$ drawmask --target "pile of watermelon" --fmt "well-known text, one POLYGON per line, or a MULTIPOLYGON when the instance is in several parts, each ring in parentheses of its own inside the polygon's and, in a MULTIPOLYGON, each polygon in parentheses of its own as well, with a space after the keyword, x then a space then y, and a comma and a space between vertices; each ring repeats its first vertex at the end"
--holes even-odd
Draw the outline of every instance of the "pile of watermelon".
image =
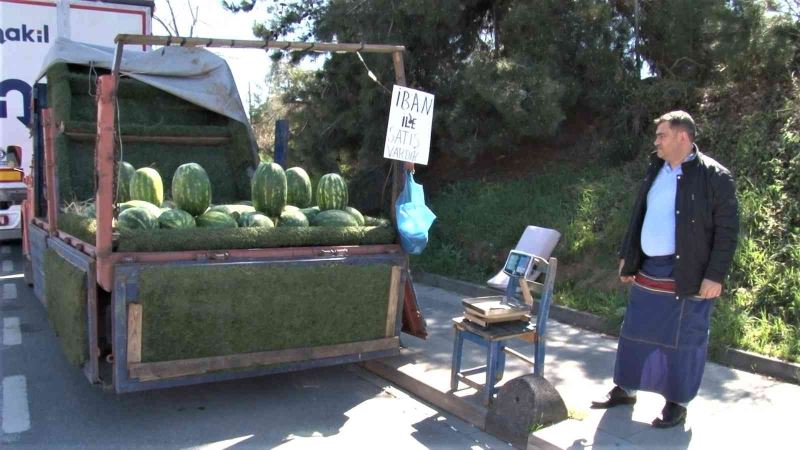
POLYGON ((148 230, 160 228, 180 229, 197 227, 216 228, 259 227, 265 228, 322 226, 327 227, 386 226, 389 221, 364 216, 355 208, 348 206, 348 190, 346 182, 340 174, 332 173, 322 176, 317 185, 314 197, 310 178, 304 169, 296 167, 285 170, 278 164, 261 162, 256 170, 251 185, 251 199, 234 204, 212 205, 212 186, 206 171, 199 164, 191 162, 178 167, 173 174, 171 190, 171 200, 165 200, 162 178, 156 169, 148 167, 136 169, 129 163, 123 161, 119 167, 117 194, 119 214, 115 226, 121 230, 148 230), (318 205, 312 205, 315 197, 318 205))

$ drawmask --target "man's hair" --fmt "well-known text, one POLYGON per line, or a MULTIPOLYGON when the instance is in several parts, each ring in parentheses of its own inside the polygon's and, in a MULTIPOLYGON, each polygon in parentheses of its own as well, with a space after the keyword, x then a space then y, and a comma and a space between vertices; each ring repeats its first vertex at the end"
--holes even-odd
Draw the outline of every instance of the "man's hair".
POLYGON ((664 122, 668 122, 671 128, 680 128, 687 132, 692 142, 694 142, 696 134, 696 126, 694 121, 690 114, 681 110, 672 111, 665 114, 654 120, 656 126, 664 122))

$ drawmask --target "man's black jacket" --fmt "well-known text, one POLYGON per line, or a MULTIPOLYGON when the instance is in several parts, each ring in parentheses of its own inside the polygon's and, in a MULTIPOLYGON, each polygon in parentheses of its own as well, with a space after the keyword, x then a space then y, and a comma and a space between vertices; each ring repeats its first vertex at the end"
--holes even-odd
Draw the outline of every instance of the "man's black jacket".
MULTIPOLYGON (((703 278, 722 283, 732 262, 737 243, 739 226, 738 207, 733 179, 729 171, 716 161, 698 151, 695 145, 697 157, 682 164, 682 175, 678 177, 676 198, 675 263, 673 274, 676 284, 676 294, 682 296, 697 295, 703 278)), ((639 191, 629 225, 618 256, 625 260, 620 275, 633 275, 640 269, 644 256, 640 244, 641 232, 646 209, 647 195, 664 162, 654 153, 639 191)))

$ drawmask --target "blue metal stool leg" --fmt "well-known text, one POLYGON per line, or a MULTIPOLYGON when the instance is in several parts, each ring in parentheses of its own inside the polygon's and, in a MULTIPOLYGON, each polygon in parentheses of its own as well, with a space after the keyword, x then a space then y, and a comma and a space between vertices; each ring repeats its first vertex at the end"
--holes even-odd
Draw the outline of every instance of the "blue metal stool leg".
POLYGON ((504 373, 504 369, 506 358, 504 349, 505 347, 504 343, 501 341, 498 342, 499 347, 498 352, 497 367, 496 371, 495 381, 498 382, 503 378, 504 373))
POLYGON ((544 340, 540 337, 537 341, 535 348, 534 363, 534 374, 538 376, 543 376, 543 370, 545 355, 545 345, 544 340))
POLYGON ((497 364, 499 358, 498 351, 500 346, 500 342, 488 342, 488 352, 486 372, 486 380, 484 388, 484 404, 488 406, 490 403, 494 393, 495 388, 497 364))
POLYGON ((461 331, 457 328, 455 328, 455 335, 453 352, 452 357, 450 386, 452 391, 455 391, 458 387, 458 379, 457 375, 461 370, 461 361, 464 338, 461 331))

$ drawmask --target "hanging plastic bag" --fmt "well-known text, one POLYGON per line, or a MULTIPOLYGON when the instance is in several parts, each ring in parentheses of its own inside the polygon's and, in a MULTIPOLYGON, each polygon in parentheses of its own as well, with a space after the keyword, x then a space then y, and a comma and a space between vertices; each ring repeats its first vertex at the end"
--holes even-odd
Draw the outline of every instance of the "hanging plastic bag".
POLYGON ((413 175, 410 171, 406 171, 406 182, 403 190, 396 201, 396 210, 397 224, 401 245, 407 253, 417 255, 422 253, 428 242, 428 231, 436 217, 434 213, 425 205, 423 186, 414 181, 413 175))

